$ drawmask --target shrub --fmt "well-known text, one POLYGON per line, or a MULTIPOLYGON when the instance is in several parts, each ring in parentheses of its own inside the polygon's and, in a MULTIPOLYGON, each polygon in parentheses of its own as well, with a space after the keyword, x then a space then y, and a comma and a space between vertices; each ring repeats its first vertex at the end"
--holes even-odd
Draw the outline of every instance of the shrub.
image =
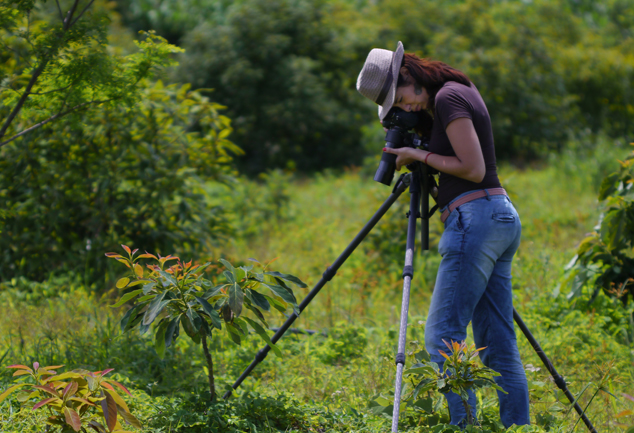
POLYGON ((191 261, 184 263, 176 256, 157 257, 148 253, 134 256, 138 250, 131 251, 129 247, 123 245, 127 258, 113 252, 105 255, 122 263, 130 270, 129 276, 120 279, 115 286, 120 289, 129 289, 113 307, 117 307, 131 301, 136 302, 121 319, 121 328, 124 332, 138 327, 141 334, 146 333, 154 321, 155 349, 162 358, 166 350, 179 336, 181 326, 194 343, 202 344, 207 364, 211 399, 215 400, 215 387, 213 363, 207 344, 207 337, 212 337, 212 329, 222 330, 223 321, 228 336, 238 345, 249 332, 249 328, 256 332, 279 357, 282 353, 272 342, 265 329, 269 327, 263 314, 273 307, 283 313, 291 305, 295 314, 299 315, 299 307, 292 291, 285 281, 291 282, 300 287, 307 286, 295 276, 267 270, 265 265, 261 273, 252 272, 254 265, 236 268, 223 258, 219 260, 227 269, 223 273, 226 282, 215 286, 202 275, 209 263, 194 266, 191 261), (151 257, 157 264, 147 264, 148 273, 137 261, 151 257), (257 321, 243 314, 243 308, 252 312, 257 321), (269 289, 273 297, 259 293, 263 289, 269 289), (177 264, 166 268, 166 262, 177 260, 177 264))
POLYGON ((52 415, 45 421, 48 426, 59 426, 61 432, 73 431, 78 432, 90 427, 99 433, 124 431, 118 419, 118 415, 128 424, 138 428, 142 427, 136 417, 130 413, 128 406, 115 389, 113 385, 131 396, 129 391, 121 384, 105 377, 112 369, 93 372, 85 370, 74 370, 70 372, 58 374, 56 370, 64 366, 41 367, 36 361, 31 368, 24 365, 12 365, 7 368, 16 370, 13 376, 30 376, 31 382, 22 381, 10 387, 0 395, 0 403, 14 392, 21 389, 16 399, 22 403, 22 411, 28 408, 32 410, 47 407, 52 415), (24 390, 25 387, 31 387, 29 391, 24 390), (105 424, 99 423, 102 417, 105 424))

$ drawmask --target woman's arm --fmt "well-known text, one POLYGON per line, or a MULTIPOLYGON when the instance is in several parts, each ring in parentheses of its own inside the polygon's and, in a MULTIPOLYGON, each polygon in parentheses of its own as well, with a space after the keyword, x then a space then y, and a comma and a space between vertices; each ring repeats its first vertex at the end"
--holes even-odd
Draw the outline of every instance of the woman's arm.
MULTIPOLYGON (((486 168, 479 140, 471 119, 467 118, 458 118, 449 123, 446 132, 456 156, 444 156, 432 153, 427 159, 428 165, 442 172, 474 182, 479 183, 484 179, 486 168)), ((405 148, 396 149, 387 148, 383 150, 397 155, 396 165, 398 171, 404 166, 416 160, 423 162, 430 152, 421 149, 405 148)))

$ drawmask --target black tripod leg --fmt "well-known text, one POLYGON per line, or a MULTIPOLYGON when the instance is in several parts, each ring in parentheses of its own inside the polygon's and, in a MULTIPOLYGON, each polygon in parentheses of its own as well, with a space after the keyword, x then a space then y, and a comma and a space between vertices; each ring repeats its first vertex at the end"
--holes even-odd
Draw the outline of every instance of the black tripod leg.
POLYGON ((568 389, 565 380, 556 370, 549 359, 543 351, 541 347, 529 330, 514 307, 513 314, 514 319, 545 366, 553 378, 555 383, 564 393, 588 428, 593 433, 598 433, 591 422, 587 417, 582 409, 576 401, 574 397, 568 389))
MULTIPOLYGON (((304 310, 325 284, 333 278, 337 271, 383 216, 403 192, 407 189, 411 175, 407 174, 401 176, 398 180, 391 194, 373 216, 366 224, 353 240, 331 266, 327 268, 320 280, 304 299, 299 306, 300 313, 304 310)), ((232 386, 234 390, 238 388, 244 380, 251 372, 267 355, 271 348, 267 345, 257 353, 254 360, 245 370, 232 386)), ((274 335, 271 340, 274 345, 291 326, 298 317, 297 313, 293 313, 274 335)), ((229 390, 224 394, 223 399, 226 399, 231 396, 233 390, 229 390)))

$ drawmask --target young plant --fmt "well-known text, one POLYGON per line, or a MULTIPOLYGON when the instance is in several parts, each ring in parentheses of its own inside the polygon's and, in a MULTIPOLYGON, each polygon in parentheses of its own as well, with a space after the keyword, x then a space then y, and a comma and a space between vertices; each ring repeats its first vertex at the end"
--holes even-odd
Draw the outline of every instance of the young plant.
POLYGON ((105 255, 118 261, 129 268, 130 274, 116 282, 117 289, 127 290, 113 307, 118 307, 129 302, 134 303, 121 320, 121 330, 125 332, 137 327, 142 334, 148 332, 154 323, 155 348, 160 357, 164 357, 166 348, 171 346, 179 335, 181 326, 187 335, 194 343, 202 345, 207 365, 211 400, 215 400, 215 388, 212 358, 208 348, 207 339, 212 337, 212 330, 223 331, 223 322, 225 333, 238 345, 253 330, 268 344, 277 356, 281 356, 281 352, 272 342, 267 332, 268 326, 264 314, 274 308, 283 314, 289 306, 299 315, 299 308, 295 297, 287 281, 303 288, 307 285, 295 276, 271 271, 253 259, 248 259, 263 267, 262 272, 253 272, 253 265, 236 268, 223 258, 219 260, 226 269, 223 273, 224 282, 214 285, 210 280, 203 278, 203 271, 211 264, 192 265, 192 261, 185 263, 175 256, 162 257, 147 253, 136 256, 138 249, 131 251, 129 247, 122 245, 128 257, 109 252, 105 255), (153 259, 156 264, 146 264, 146 270, 137 262, 141 259, 153 259), (177 264, 167 267, 166 263, 175 260, 177 264), (248 309, 254 318, 242 314, 248 309), (263 289, 268 291, 270 295, 262 293, 263 289))
POLYGON ((22 388, 30 387, 29 391, 23 389, 16 395, 24 410, 32 405, 32 410, 47 407, 51 415, 45 423, 52 426, 59 426, 62 433, 85 431, 85 427, 90 427, 98 433, 126 433, 118 419, 119 414, 127 424, 143 428, 125 402, 116 391, 114 385, 131 396, 130 392, 121 384, 104 376, 114 369, 92 372, 80 369, 58 374, 56 370, 64 366, 41 367, 36 361, 32 368, 24 365, 13 365, 6 367, 15 370, 13 377, 30 376, 32 380, 15 384, 0 394, 0 403, 14 392, 22 388), (100 422, 102 418, 105 422, 105 426, 100 422))
POLYGON ((629 297, 634 297, 634 258, 631 253, 634 246, 634 179, 634 150, 624 161, 620 161, 620 169, 604 178, 599 191, 598 200, 603 203, 604 210, 594 231, 581 242, 574 257, 566 267, 567 274, 562 284, 571 286, 569 298, 580 296, 583 287, 591 283, 595 287, 589 302, 594 300, 598 294, 602 290, 609 296, 619 299, 626 305, 629 297))
POLYGON ((477 363, 478 353, 485 348, 475 349, 475 345, 468 346, 464 340, 460 343, 443 341, 450 351, 449 355, 440 349, 439 352, 445 359, 443 372, 435 362, 428 361, 417 363, 403 373, 410 376, 416 386, 410 395, 406 399, 417 400, 419 395, 428 391, 437 391, 441 393, 454 392, 460 396, 466 411, 468 424, 474 424, 475 420, 468 402, 468 391, 480 388, 491 387, 502 392, 506 393, 493 379, 500 374, 489 368, 477 363))

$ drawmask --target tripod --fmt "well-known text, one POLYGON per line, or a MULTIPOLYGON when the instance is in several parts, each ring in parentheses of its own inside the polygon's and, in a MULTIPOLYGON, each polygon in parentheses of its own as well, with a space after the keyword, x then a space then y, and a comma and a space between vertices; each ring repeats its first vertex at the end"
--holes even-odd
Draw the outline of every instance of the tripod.
MULTIPOLYGON (((409 187, 410 193, 410 208, 407 214, 408 222, 405 261, 403 272, 404 283, 397 354, 395 359, 397 368, 395 383, 394 406, 392 421, 392 432, 397 432, 401 399, 402 375, 405 362, 405 349, 411 282, 413 275, 413 261, 415 246, 416 218, 422 218, 421 245, 423 250, 429 250, 429 219, 437 207, 429 209, 430 175, 425 164, 417 162, 411 172, 400 176, 391 194, 331 266, 327 268, 319 281, 299 305, 300 314, 306 308, 327 282, 335 276, 336 272, 405 190, 409 187)), ((513 313, 514 319, 549 372, 558 388, 562 390, 590 431, 596 433, 596 430, 568 388, 564 379, 556 370, 514 308, 513 313)), ((254 359, 232 386, 232 390, 226 392, 222 398, 228 399, 231 395, 251 373, 259 363, 265 359, 271 349, 268 344, 256 354, 254 359)), ((299 316, 294 311, 271 339, 273 344, 278 342, 299 316)))

